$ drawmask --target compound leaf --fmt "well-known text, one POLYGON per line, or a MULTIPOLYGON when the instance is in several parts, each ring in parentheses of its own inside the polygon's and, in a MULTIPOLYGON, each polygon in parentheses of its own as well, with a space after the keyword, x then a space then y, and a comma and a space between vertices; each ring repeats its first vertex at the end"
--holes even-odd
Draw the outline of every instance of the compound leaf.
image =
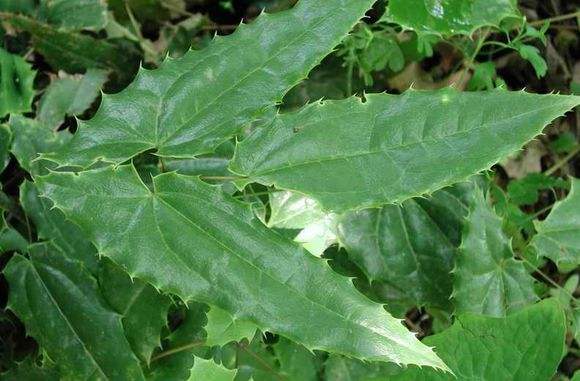
POLYGON ((502 230, 502 221, 487 202, 482 193, 478 191, 475 195, 466 224, 462 243, 454 271, 454 285, 453 298, 457 313, 468 312, 498 317, 505 316, 532 303, 538 299, 534 291, 533 278, 529 274, 522 261, 516 260, 509 240, 502 230))
POLYGON ((168 297, 161 294, 150 285, 137 279, 133 280, 121 269, 109 261, 101 261, 99 275, 100 289, 105 299, 114 310, 121 315, 125 334, 135 353, 143 362, 148 363, 154 350, 161 345, 160 339, 162 328, 167 325, 167 316, 171 301, 168 297))
POLYGON ((505 318, 495 318, 468 314, 457 318, 452 327, 439 334, 426 338, 424 343, 436 346, 436 351, 449 365, 456 377, 429 369, 410 368, 399 375, 388 379, 394 381, 479 380, 507 381, 512 380, 542 381, 551 379, 556 371, 565 347, 566 322, 564 312, 555 300, 548 299, 505 318))
POLYGON ((274 14, 263 14, 250 25, 241 25, 234 34, 226 37, 217 37, 209 47, 201 51, 191 51, 179 59, 168 58, 159 69, 151 71, 141 70, 132 84, 120 94, 104 96, 100 109, 92 120, 81 123, 79 130, 71 142, 59 152, 45 156, 62 165, 88 166, 99 160, 114 163, 121 163, 141 152, 154 148, 159 156, 188 158, 213 151, 219 144, 230 138, 258 115, 281 100, 284 94, 306 76, 341 40, 372 4, 374 0, 301 0, 293 9, 274 14))
POLYGON ((11 54, 0 47, 0 118, 10 114, 17 114, 31 111, 31 106, 34 95, 33 83, 35 76, 35 72, 27 62, 22 57, 11 54))
POLYGON ((438 91, 408 91, 403 96, 383 94, 367 95, 364 103, 356 98, 340 101, 318 102, 297 112, 279 115, 270 125, 259 129, 239 145, 230 167, 232 171, 258 182, 298 191, 319 201, 326 210, 336 211, 381 206, 387 203, 393 203, 434 191, 465 179, 471 175, 485 169, 514 151, 541 132, 546 125, 580 103, 580 97, 552 95, 541 95, 496 90, 488 92, 464 93, 450 88, 438 91))
POLYGON ((459 34, 470 35, 476 30, 484 26, 499 27, 501 22, 508 17, 520 17, 516 2, 511 0, 395 0, 389 0, 387 19, 404 27, 420 33, 434 34, 447 36, 459 34))
POLYGON ((196 300, 225 310, 235 319, 252 322, 263 330, 278 333, 309 348, 341 353, 362 359, 417 364, 446 368, 428 348, 422 345, 395 319, 380 306, 362 296, 348 279, 335 274, 326 263, 305 252, 302 248, 265 227, 254 215, 249 207, 196 178, 169 173, 155 177, 153 192, 144 186, 132 165, 78 173, 54 173, 37 179, 43 192, 72 220, 84 229, 96 245, 100 254, 110 257, 135 277, 146 280, 165 292, 172 293, 186 300, 196 300))
POLYGON ((580 217, 579 213, 580 207, 580 179, 572 179, 572 188, 567 198, 555 205, 547 219, 536 224, 536 229, 539 233, 532 239, 532 244, 538 251, 539 255, 549 258, 559 266, 563 266, 569 268, 580 266, 580 217))
POLYGON ((68 259, 44 244, 30 246, 30 260, 17 254, 12 258, 4 271, 10 286, 10 292, 8 308, 15 312, 26 325, 29 334, 36 339, 48 356, 57 363, 60 373, 67 379, 142 380, 143 376, 139 363, 124 336, 120 317, 108 309, 104 305, 95 280, 78 262, 68 259))

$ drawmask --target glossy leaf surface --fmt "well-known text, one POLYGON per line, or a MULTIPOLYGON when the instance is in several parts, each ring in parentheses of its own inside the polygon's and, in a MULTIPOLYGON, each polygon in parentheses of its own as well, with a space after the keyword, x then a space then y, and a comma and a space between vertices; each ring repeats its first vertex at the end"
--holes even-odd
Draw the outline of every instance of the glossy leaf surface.
POLYGON ((252 322, 265 331, 275 332, 298 342, 311 349, 319 349, 343 353, 358 358, 445 367, 428 348, 419 343, 402 325, 381 307, 359 294, 349 280, 333 272, 324 261, 315 258, 293 243, 266 228, 253 214, 250 208, 195 178, 166 173, 154 178, 154 191, 144 186, 131 166, 123 166, 79 173, 53 173, 37 180, 44 193, 72 220, 82 227, 96 245, 100 254, 110 257, 133 276, 147 281, 164 291, 175 294, 185 300, 196 300, 225 310, 236 319, 252 322), (354 334, 359 340, 350 339, 354 334))
POLYGON ((463 313, 468 312, 498 317, 505 316, 530 304, 538 299, 534 291, 534 280, 528 272, 522 261, 515 259, 510 240, 506 236, 502 230, 502 221, 487 202, 481 192, 477 192, 466 224, 460 253, 457 257, 454 273, 454 283, 453 300, 457 313, 463 313))
POLYGON ((539 233, 533 238, 532 245, 537 248, 539 255, 549 258, 558 265, 563 265, 569 268, 580 266, 580 179, 572 179, 572 187, 570 192, 566 199, 556 204, 547 219, 536 224, 536 229, 539 233))
POLYGON ((167 315, 171 301, 168 297, 161 294, 150 285, 137 279, 133 280, 121 269, 108 261, 102 261, 100 265, 99 278, 100 289, 105 299, 114 310, 121 315, 125 334, 134 352, 144 363, 148 363, 154 350, 161 345, 160 339, 162 328, 167 325, 167 315))
POLYGON ((115 163, 120 163, 146 150, 155 149, 159 156, 191 158, 214 150, 217 146, 230 138, 267 108, 279 103, 286 92, 296 84, 335 47, 372 4, 374 0, 327 0, 322 3, 314 0, 302 0, 291 10, 269 15, 264 13, 249 25, 241 25, 232 36, 218 37, 203 51, 190 51, 180 59, 169 59, 156 71, 141 70, 132 84, 122 93, 104 97, 101 107, 93 119, 81 125, 72 142, 60 152, 47 156, 62 165, 76 165, 85 167, 99 160, 115 163))
POLYGON ((338 229, 339 242, 346 248, 349 257, 365 274, 370 281, 382 283, 382 289, 389 289, 388 295, 392 297, 388 304, 396 302, 411 306, 427 306, 450 310, 450 297, 452 290, 452 279, 451 272, 459 245, 463 220, 467 214, 468 206, 463 198, 473 192, 473 184, 465 183, 452 188, 447 188, 437 192, 427 199, 415 199, 409 200, 400 205, 388 205, 378 209, 371 209, 347 213, 340 218, 338 229))
POLYGON ((96 251, 94 247, 85 237, 78 227, 66 219, 62 212, 56 209, 52 208, 52 203, 47 198, 41 198, 35 184, 26 180, 21 186, 20 191, 20 201, 23 209, 30 220, 36 228, 38 239, 50 242, 50 246, 59 251, 67 258, 80 261, 91 273, 95 274, 97 269, 97 260, 96 251))
POLYGON ((508 17, 520 17, 515 0, 390 0, 388 6, 388 19, 406 28, 414 30, 420 33, 429 33, 449 36, 456 34, 470 35, 476 30, 485 26, 498 27, 503 20, 508 17))
POLYGON ((541 132, 546 125, 580 103, 580 97, 549 95, 545 96, 518 92, 497 91, 474 93, 462 93, 450 88, 438 91, 409 91, 402 95, 367 95, 364 103, 356 98, 340 101, 319 102, 297 112, 279 115, 272 124, 259 129, 239 145, 229 169, 254 181, 300 192, 319 201, 325 209, 335 211, 380 206, 386 203, 396 203, 412 197, 422 195, 463 180, 473 174, 485 169, 514 151, 541 132))
POLYGON ((553 300, 546 300, 506 318, 496 318, 473 315, 459 316, 455 324, 447 330, 424 340, 427 345, 434 345, 437 352, 449 365, 456 377, 427 369, 410 368, 401 375, 389 378, 394 381, 469 380, 485 380, 504 381, 519 380, 540 381, 549 380, 555 373, 563 353, 566 325, 564 313, 558 303, 553 300))
POLYGON ((143 378, 139 362, 131 350, 124 336, 119 316, 104 306, 95 281, 92 277, 78 262, 69 260, 57 252, 49 251, 48 245, 36 245, 31 247, 29 260, 19 254, 13 257, 4 271, 10 285, 9 307, 25 322, 28 333, 38 341, 46 353, 58 364, 60 373, 70 379, 139 380, 143 378))

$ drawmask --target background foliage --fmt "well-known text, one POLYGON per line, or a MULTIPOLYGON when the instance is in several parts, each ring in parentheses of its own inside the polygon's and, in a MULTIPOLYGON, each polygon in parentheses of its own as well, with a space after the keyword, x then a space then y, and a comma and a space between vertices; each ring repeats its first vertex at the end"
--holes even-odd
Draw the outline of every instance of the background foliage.
POLYGON ((537 94, 580 94, 580 12, 574 2, 525 0, 405 0, 309 3, 295 13, 277 14, 296 5, 292 0, 0 0, 0 267, 0 375, 3 379, 238 380, 415 380, 453 379, 452 375, 426 367, 400 368, 391 362, 446 366, 460 379, 511 380, 578 379, 580 366, 580 306, 577 299, 580 274, 579 111, 563 114, 578 105, 578 98, 506 92, 521 89, 537 94), (334 155, 365 155, 371 159, 351 166, 324 158, 334 155), (97 169, 76 175, 51 172, 69 170, 70 166, 97 169), (388 137, 375 127, 387 122, 397 124, 388 137), (373 160, 372 153, 380 147, 393 155, 373 160), (167 96, 164 115, 151 104, 167 96), (411 151, 415 131, 421 131, 422 145, 411 151), (436 351, 419 346, 407 329, 436 351), (494 121, 493 128, 479 129, 481 120, 494 121), (195 252, 195 261, 183 261, 185 251, 195 252), (411 165, 399 170, 406 157, 414 157, 411 165), (305 313, 305 300, 317 306, 305 313), (102 160, 122 165, 111 170, 102 160), (371 144, 359 142, 362 135, 371 137, 371 144), (472 142, 454 138, 465 132, 472 142), (264 8, 275 16, 259 16, 264 8), (390 350, 408 345, 409 351, 390 350), (356 21, 372 5, 363 21, 356 21), (178 175, 200 176, 200 181, 178 175), (195 119, 185 119, 195 109, 195 119))

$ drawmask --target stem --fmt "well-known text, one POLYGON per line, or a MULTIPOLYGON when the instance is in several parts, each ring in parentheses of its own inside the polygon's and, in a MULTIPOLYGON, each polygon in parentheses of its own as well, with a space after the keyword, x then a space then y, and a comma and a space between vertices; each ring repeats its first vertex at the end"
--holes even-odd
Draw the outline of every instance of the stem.
POLYGON ((553 22, 563 21, 566 20, 580 17, 580 11, 577 11, 572 13, 558 16, 530 22, 529 24, 533 26, 538 26, 542 25, 546 22, 552 23, 553 22))
POLYGON ((557 162, 550 168, 544 173, 548 176, 549 176, 553 174, 565 165, 573 158, 578 154, 580 153, 580 145, 578 145, 567 155, 563 158, 557 162))
POLYGON ((204 344, 204 341, 195 341, 166 351, 162 352, 155 356, 151 358, 151 362, 153 362, 165 357, 170 356, 177 353, 182 352, 186 350, 200 346, 204 344))
POLYGON ((538 268, 533 264, 526 258, 520 254, 519 258, 521 259, 536 272, 543 278, 553 286, 556 288, 561 290, 569 296, 574 303, 578 302, 576 298, 572 293, 565 289, 545 274, 538 268))
POLYGON ((467 72, 474 66, 475 61, 485 42, 490 33, 490 27, 484 31, 482 35, 478 40, 476 47, 471 57, 464 61, 463 66, 467 69, 462 72, 460 78, 456 81, 457 85, 461 85, 467 72))

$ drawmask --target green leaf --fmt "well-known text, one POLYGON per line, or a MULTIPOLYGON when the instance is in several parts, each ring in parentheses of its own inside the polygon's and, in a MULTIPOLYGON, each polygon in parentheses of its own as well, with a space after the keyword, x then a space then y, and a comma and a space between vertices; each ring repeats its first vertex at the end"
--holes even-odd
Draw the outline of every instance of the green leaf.
POLYGON ((389 289, 393 300, 386 300, 390 305, 396 303, 409 307, 416 306, 428 306, 446 310, 451 308, 450 297, 452 290, 452 278, 450 274, 460 242, 459 237, 468 208, 459 195, 473 192, 473 184, 466 183, 454 188, 447 188, 437 192, 429 199, 415 199, 409 200, 400 205, 387 205, 380 209, 369 209, 348 213, 340 217, 338 232, 339 240, 346 249, 349 257, 365 274, 370 281, 382 284, 382 289, 389 289))
POLYGON ((79 116, 88 109, 98 96, 101 88, 107 79, 107 73, 101 70, 89 69, 85 75, 78 77, 65 77, 52 82, 45 92, 39 104, 37 114, 37 119, 48 128, 53 129, 58 128, 63 121, 66 115, 71 116, 79 116))
POLYGON ((463 313, 468 312, 498 317, 505 316, 526 306, 537 300, 534 290, 533 279, 525 267, 523 262, 515 259, 511 244, 502 230, 502 221, 487 202, 481 192, 476 192, 465 227, 460 253, 457 257, 454 272, 454 283, 453 300, 457 313, 463 313))
POLYGON ((541 222, 535 223, 538 234, 532 240, 531 245, 535 247, 540 255, 549 258, 560 267, 573 268, 580 266, 580 220, 578 212, 580 209, 580 193, 577 192, 580 187, 580 179, 572 179, 572 185, 571 190, 567 198, 555 205, 547 219, 541 222))
POLYGON ((14 229, 7 225, 2 212, 0 208, 0 254, 10 251, 17 251, 23 253, 27 252, 28 242, 14 229))
POLYGON ((274 352, 280 364, 280 373, 285 376, 287 380, 314 381, 318 380, 317 372, 318 373, 317 365, 313 354, 303 347, 286 339, 281 338, 279 342, 274 345, 274 352))
POLYGON ((510 201, 519 206, 526 205, 534 205, 539 199, 539 191, 548 190, 554 188, 568 189, 568 184, 565 180, 548 176, 542 173, 532 173, 520 179, 513 180, 508 184, 507 191, 510 201))
POLYGON ((39 366, 29 357, 16 365, 16 366, 5 373, 0 374, 0 378, 4 381, 59 381, 60 379, 58 372, 54 369, 46 366, 39 366))
POLYGON ((325 213, 316 201, 299 194, 287 191, 273 192, 269 195, 271 213, 268 222, 268 226, 283 229, 301 229, 300 233, 296 236, 294 240, 299 243, 310 252, 319 257, 324 251, 324 250, 336 242, 337 215, 330 213, 325 213))
POLYGON ((194 366, 191 370, 191 373, 189 379, 191 381, 197 381, 201 380, 208 381, 233 381, 237 371, 227 369, 217 364, 212 360, 207 360, 200 358, 195 358, 194 366))
POLYGON ((545 300, 506 318, 497 318, 472 315, 459 316, 452 327, 439 334, 426 338, 424 343, 436 346, 436 351, 450 367, 456 377, 427 369, 410 368, 398 376, 389 379, 393 381, 470 380, 487 380, 502 381, 515 380, 538 381, 550 380, 555 373, 563 354, 566 326, 565 316, 559 304, 553 300, 545 300))
POLYGON ((137 279, 132 280, 122 269, 108 261, 100 261, 99 281, 100 289, 105 299, 112 308, 122 316, 122 322, 126 336, 134 352, 143 362, 148 363, 154 350, 161 346, 161 331, 167 324, 167 315, 171 301, 168 297, 161 294, 151 286, 144 282, 137 279))
POLYGON ((18 115, 10 116, 9 125, 13 134, 13 139, 11 151, 22 168, 32 174, 46 174, 47 168, 54 167, 54 163, 37 159, 40 153, 53 151, 69 141, 72 136, 68 131, 57 132, 53 131, 35 120, 18 115))
POLYGON ((386 203, 394 203, 425 194, 466 179, 471 175, 487 168, 519 148, 542 131, 545 125, 580 103, 580 97, 552 95, 538 95, 521 92, 494 91, 464 94, 449 88, 438 91, 409 91, 402 95, 375 94, 365 96, 366 102, 353 98, 342 101, 317 102, 297 112, 279 115, 271 124, 260 129, 238 145, 236 154, 230 166, 231 170, 254 181, 300 192, 319 201, 326 210, 336 211, 381 206, 386 203))
POLYGON ((401 368, 397 367, 392 364, 384 363, 371 363, 359 361, 336 355, 330 355, 324 366, 324 381, 377 381, 390 380, 390 376, 401 373, 401 368))
POLYGON ((8 126, 0 123, 0 172, 1 174, 8 164, 9 160, 10 160, 9 155, 9 150, 11 146, 12 138, 12 134, 8 126))
POLYGON ((322 3, 315 0, 302 0, 291 10, 269 15, 264 13, 249 25, 241 25, 232 36, 216 37, 209 47, 201 51, 191 51, 179 59, 168 58, 157 71, 141 70, 130 87, 118 94, 104 97, 100 109, 92 120, 81 123, 73 141, 61 151, 45 156, 60 164, 86 167, 99 160, 118 164, 142 152, 155 149, 158 156, 189 158, 213 151, 217 146, 230 138, 266 109, 281 101, 284 94, 295 85, 336 46, 374 1, 370 0, 327 0, 322 3))
POLYGON ((427 347, 423 346, 395 319, 381 307, 359 294, 349 280, 333 272, 326 263, 307 253, 303 249, 267 228, 253 215, 251 208, 196 178, 169 173, 154 177, 152 192, 143 184, 132 166, 122 166, 78 173, 53 173, 37 180, 44 193, 72 220, 88 233, 101 255, 108 256, 124 268, 134 277, 144 279, 165 292, 172 293, 185 300, 196 300, 225 310, 236 319, 252 322, 263 330, 278 333, 310 348, 342 353, 362 359, 418 364, 446 368, 427 347))
POLYGON ((104 28, 107 23, 107 3, 103 0, 41 0, 41 14, 47 23, 54 25, 63 30, 74 31, 84 29, 96 31, 104 28))
POLYGON ((0 118, 10 114, 17 114, 31 111, 31 106, 34 95, 33 83, 36 73, 26 61, 21 57, 11 54, 0 47, 0 118))
POLYGON ((239 341, 245 338, 251 340, 257 329, 255 325, 249 322, 236 320, 227 312, 216 307, 212 307, 207 313, 207 323, 204 327, 205 333, 206 331, 205 345, 210 346, 222 346, 233 341, 239 341))
POLYGON ((35 11, 36 7, 36 0, 0 0, 0 11, 7 12, 19 12, 27 14, 31 14, 35 11))
POLYGON ((2 14, 0 20, 7 22, 15 28, 30 33, 31 41, 36 51, 42 55, 53 68, 65 70, 70 73, 81 73, 88 69, 93 68, 113 71, 119 80, 120 84, 127 83, 133 76, 139 62, 137 52, 132 45, 113 44, 114 42, 97 39, 85 34, 62 31, 54 27, 20 15, 2 14))
POLYGON ((187 380, 194 365, 194 356, 196 349, 204 344, 204 332, 202 328, 205 323, 205 317, 203 305, 196 303, 190 303, 188 306, 188 311, 180 325, 167 339, 162 351, 152 357, 147 379, 151 381, 187 380))
POLYGON ((50 246, 40 244, 30 247, 30 260, 17 254, 12 258, 4 271, 10 287, 8 308, 15 312, 26 325, 28 333, 37 340, 49 357, 55 361, 61 374, 67 379, 116 379, 139 380, 143 378, 139 363, 124 337, 120 317, 104 306, 95 281, 89 273, 77 262, 70 260, 54 251, 50 251, 50 246))
POLYGON ((434 34, 448 36, 459 34, 470 35, 478 29, 485 26, 498 27, 504 19, 520 17, 516 2, 511 0, 395 0, 389 0, 387 19, 404 27, 423 34, 434 34))
POLYGON ((66 220, 62 212, 57 209, 52 208, 52 203, 48 199, 40 197, 38 190, 34 183, 26 181, 21 185, 20 192, 20 202, 27 216, 34 224, 36 228, 39 240, 45 240, 50 242, 51 247, 61 252, 65 256, 70 259, 80 261, 94 275, 97 269, 97 261, 96 250, 93 245, 89 242, 77 226, 66 220))
POLYGON ((534 46, 530 45, 522 44, 517 44, 516 47, 521 57, 530 62, 534 69, 538 78, 544 77, 546 75, 548 68, 547 62, 545 60, 541 55, 539 49, 534 46))

